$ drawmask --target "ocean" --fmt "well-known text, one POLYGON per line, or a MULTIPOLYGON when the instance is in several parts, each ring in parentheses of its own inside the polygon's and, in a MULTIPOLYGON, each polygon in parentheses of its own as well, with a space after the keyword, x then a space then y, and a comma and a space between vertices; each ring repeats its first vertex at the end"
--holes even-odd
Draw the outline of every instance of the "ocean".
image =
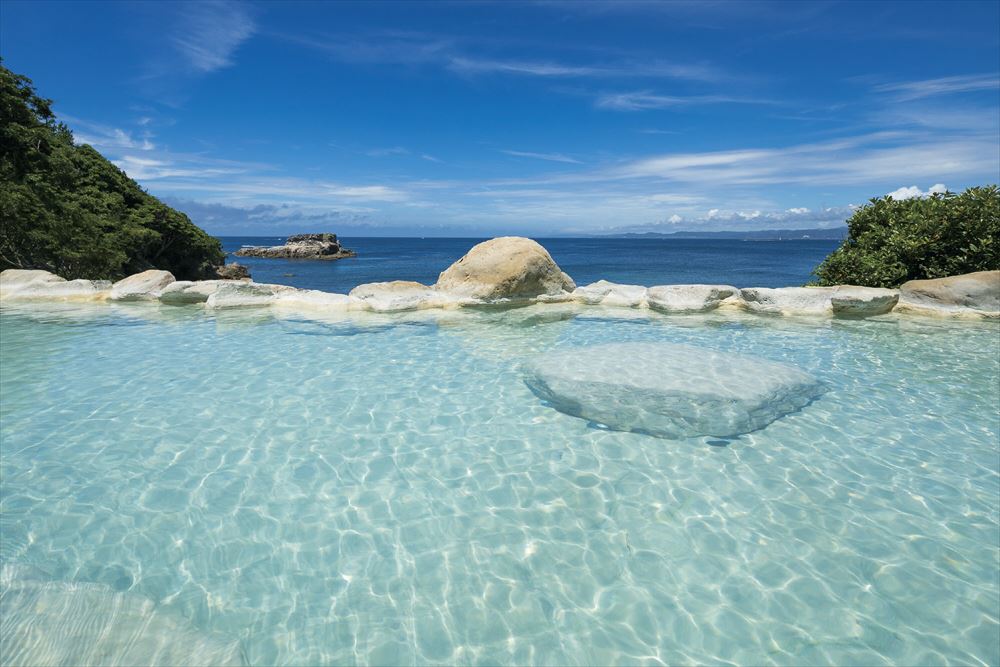
MULTIPOLYGON (((728 284, 740 287, 776 287, 801 285, 813 279, 812 271, 841 242, 833 240, 750 241, 726 239, 549 238, 538 240, 579 286, 602 279, 625 284, 657 285, 691 283, 728 284)), ((334 261, 284 260, 229 256, 226 261, 236 261, 249 267, 255 281, 343 293, 362 283, 405 279, 433 285, 440 273, 482 239, 462 238, 400 238, 342 237, 342 244, 356 252, 358 257, 334 261)), ((222 237, 224 251, 232 254, 243 245, 281 245, 285 237, 222 237)))

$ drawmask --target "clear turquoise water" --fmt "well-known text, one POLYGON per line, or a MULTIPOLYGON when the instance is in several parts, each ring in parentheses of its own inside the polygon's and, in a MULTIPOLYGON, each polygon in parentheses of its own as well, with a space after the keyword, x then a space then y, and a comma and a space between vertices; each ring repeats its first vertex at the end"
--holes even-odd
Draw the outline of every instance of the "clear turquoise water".
MULTIPOLYGON (((199 309, 138 306, 1 313, 0 352, 2 580, 84 585, 148 604, 205 636, 233 638, 248 664, 938 664, 1000 664, 1000 416, 1000 334, 997 325, 924 320, 816 321, 725 315, 669 317, 609 310, 531 309, 308 321, 251 311, 210 315, 199 309), (669 341, 752 355, 798 366, 822 380, 829 390, 806 408, 740 438, 672 440, 607 430, 544 406, 523 383, 521 362, 547 350, 615 341, 669 341)), ((14 608, 2 622, 32 625, 31 609, 14 608)), ((100 616, 103 606, 93 602, 75 613, 100 616)))

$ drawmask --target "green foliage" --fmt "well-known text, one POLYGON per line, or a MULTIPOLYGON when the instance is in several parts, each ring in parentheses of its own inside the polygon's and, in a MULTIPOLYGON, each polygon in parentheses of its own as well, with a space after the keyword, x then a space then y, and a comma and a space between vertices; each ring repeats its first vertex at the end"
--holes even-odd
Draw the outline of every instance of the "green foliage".
POLYGON ((1000 269, 1000 193, 996 185, 969 188, 961 194, 947 193, 898 201, 886 197, 874 199, 853 214, 847 222, 849 235, 842 245, 825 259, 815 271, 820 285, 851 284, 876 287, 895 287, 909 280, 943 277, 979 271, 1000 269))
POLYGON ((55 120, 50 101, 37 96, 29 79, 0 66, 0 268, 42 268, 67 278, 114 279, 151 268, 170 270, 179 280, 212 277, 214 267, 224 263, 220 242, 193 224, 187 216, 169 207, 141 189, 137 183, 88 145, 75 146, 70 129, 55 120))

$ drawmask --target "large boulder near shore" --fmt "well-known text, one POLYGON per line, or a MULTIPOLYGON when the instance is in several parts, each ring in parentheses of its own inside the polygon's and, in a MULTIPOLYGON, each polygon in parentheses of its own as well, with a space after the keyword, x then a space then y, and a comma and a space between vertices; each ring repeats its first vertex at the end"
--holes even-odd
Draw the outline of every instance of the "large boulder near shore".
POLYGON ((218 287, 209 295, 205 303, 207 308, 258 307, 271 305, 281 294, 297 291, 296 288, 282 285, 258 283, 239 281, 219 281, 218 287))
POLYGON ((588 305, 596 305, 626 307, 641 307, 646 305, 647 288, 639 285, 616 284, 603 279, 585 286, 576 288, 572 293, 573 299, 588 305))
POLYGON ((167 286, 176 281, 174 275, 168 271, 151 269, 140 273, 134 274, 116 282, 112 285, 109 299, 113 301, 129 301, 154 300, 158 298, 161 291, 167 286))
POLYGON ((251 275, 249 269, 244 265, 237 263, 228 263, 215 268, 215 278, 223 280, 251 280, 251 275))
POLYGON ((890 312, 895 306, 899 299, 899 290, 844 285, 837 287, 835 291, 831 296, 831 307, 834 315, 844 317, 865 317, 884 314, 890 312))
POLYGON ((837 288, 829 287, 785 287, 783 288, 744 288, 740 290, 740 296, 748 310, 756 313, 786 315, 828 315, 832 313, 832 306, 831 299, 837 288))
POLYGON ((1000 317, 1000 271, 985 271, 936 279, 907 281, 900 288, 898 310, 934 315, 953 316, 971 315, 975 316, 1000 317))
POLYGON ((234 254, 238 256, 293 259, 314 259, 331 260, 355 256, 354 252, 341 246, 335 234, 325 233, 321 234, 302 234, 289 236, 284 245, 267 247, 243 247, 234 254))
POLYGON ((544 295, 555 295, 576 289, 573 280, 561 270, 543 246, 530 239, 521 237, 499 237, 476 245, 464 256, 441 273, 435 287, 439 290, 462 296, 489 301, 498 300, 525 300, 544 295))
POLYGON ((800 409, 824 392, 822 385, 811 376, 795 367, 763 359, 670 343, 619 343, 568 349, 546 353, 528 364, 525 382, 533 392, 561 412, 597 423, 615 430, 636 432, 672 439, 706 436, 729 437, 760 429, 782 416, 800 409))

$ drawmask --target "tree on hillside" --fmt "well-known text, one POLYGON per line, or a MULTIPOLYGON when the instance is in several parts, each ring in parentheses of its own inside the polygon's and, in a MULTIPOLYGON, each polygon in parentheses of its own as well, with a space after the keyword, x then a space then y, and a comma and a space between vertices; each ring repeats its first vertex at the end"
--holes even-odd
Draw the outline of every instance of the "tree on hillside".
POLYGON ((67 278, 114 279, 150 268, 169 269, 179 280, 212 277, 214 268, 225 261, 220 242, 192 223, 187 216, 161 203, 89 145, 74 145, 71 131, 54 117, 50 100, 38 97, 30 79, 14 73, 0 64, 0 268, 41 268, 67 278))
POLYGON ((943 277, 979 271, 1000 269, 1000 191, 996 185, 969 188, 960 195, 952 192, 897 201, 889 197, 877 198, 855 212, 848 221, 848 236, 844 243, 826 258, 815 271, 820 285, 852 284, 876 287, 896 287, 907 280, 943 277))

